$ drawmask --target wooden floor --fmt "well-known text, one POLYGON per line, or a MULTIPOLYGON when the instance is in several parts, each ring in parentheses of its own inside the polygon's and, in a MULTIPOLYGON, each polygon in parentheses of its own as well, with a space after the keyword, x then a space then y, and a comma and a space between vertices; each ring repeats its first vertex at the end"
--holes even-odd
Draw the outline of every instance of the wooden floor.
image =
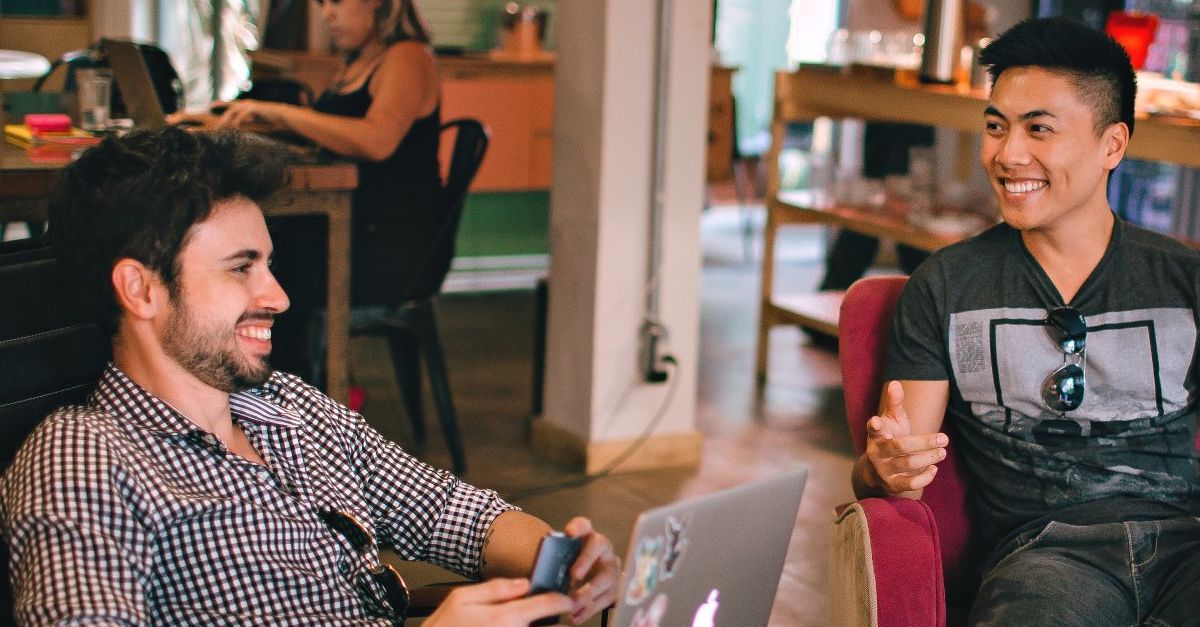
MULTIPOLYGON (((849 483, 852 454, 845 424, 836 355, 810 346, 799 330, 779 328, 771 338, 771 374, 761 391, 753 383, 753 359, 759 264, 746 260, 737 211, 719 208, 708 211, 704 221, 705 265, 702 283, 702 323, 698 426, 706 435, 701 465, 694 469, 616 474, 581 487, 515 500, 522 507, 559 527, 575 514, 587 515, 612 538, 623 555, 634 519, 642 509, 773 475, 803 463, 812 472, 800 510, 770 623, 774 626, 827 625, 826 581, 832 507, 852 498, 849 483)), ((577 476, 533 454, 528 447, 535 300, 531 291, 445 296, 439 314, 455 399, 463 428, 469 465, 466 480, 510 495, 577 476)), ((407 420, 401 410, 383 343, 363 337, 352 344, 353 378, 368 394, 363 414, 387 435, 404 444, 410 441, 407 420)), ((808 226, 791 235, 778 274, 785 289, 808 290, 819 280, 822 230, 808 226)), ((448 467, 448 458, 427 404, 431 443, 421 457, 435 464, 448 467)), ((443 575, 406 565, 414 579, 445 579, 443 575)))

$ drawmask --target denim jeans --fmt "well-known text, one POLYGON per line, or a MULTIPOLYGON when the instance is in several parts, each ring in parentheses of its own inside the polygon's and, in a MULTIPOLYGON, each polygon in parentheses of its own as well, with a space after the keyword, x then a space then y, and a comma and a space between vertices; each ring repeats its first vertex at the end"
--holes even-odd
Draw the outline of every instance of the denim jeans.
POLYGON ((1054 522, 1013 539, 998 554, 1004 556, 984 575, 968 622, 972 625, 1038 625, 1121 626, 1132 625, 1169 626, 1200 625, 1200 517, 1181 516, 1162 520, 1077 526, 1054 522))

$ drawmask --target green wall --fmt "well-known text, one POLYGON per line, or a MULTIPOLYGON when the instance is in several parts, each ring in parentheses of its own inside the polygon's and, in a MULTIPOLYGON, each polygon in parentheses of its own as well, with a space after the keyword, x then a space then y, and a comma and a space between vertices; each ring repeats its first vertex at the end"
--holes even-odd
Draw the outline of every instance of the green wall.
POLYGON ((535 255, 548 254, 549 193, 545 191, 530 192, 490 193, 473 193, 468 197, 456 244, 456 257, 483 257, 513 255, 535 255))

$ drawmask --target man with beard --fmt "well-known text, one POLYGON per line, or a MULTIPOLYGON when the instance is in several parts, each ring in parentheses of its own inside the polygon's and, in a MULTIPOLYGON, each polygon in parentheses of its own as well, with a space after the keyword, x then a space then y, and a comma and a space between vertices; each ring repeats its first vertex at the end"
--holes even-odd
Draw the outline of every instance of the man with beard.
MULTIPOLYGON (((23 624, 394 624, 402 621, 408 597, 401 580, 380 561, 380 546, 392 549, 405 559, 428 561, 470 577, 522 577, 529 572, 540 539, 550 527, 499 498, 418 461, 384 439, 359 416, 291 375, 272 371, 268 363, 273 319, 290 305, 268 267, 272 248, 260 207, 286 181, 286 167, 265 145, 232 133, 197 134, 167 129, 108 139, 69 167, 51 204, 52 244, 79 300, 112 334, 113 358, 86 405, 59 409, 43 422, 18 453, 0 488, 4 534, 10 549, 17 619, 23 624)), ((455 591, 426 625, 523 625, 544 616, 566 613, 577 624, 614 601, 619 566, 610 543, 583 518, 575 518, 565 532, 583 539, 583 550, 569 572, 575 585, 572 595, 546 594, 523 598, 530 588, 524 579, 497 579, 455 591)))

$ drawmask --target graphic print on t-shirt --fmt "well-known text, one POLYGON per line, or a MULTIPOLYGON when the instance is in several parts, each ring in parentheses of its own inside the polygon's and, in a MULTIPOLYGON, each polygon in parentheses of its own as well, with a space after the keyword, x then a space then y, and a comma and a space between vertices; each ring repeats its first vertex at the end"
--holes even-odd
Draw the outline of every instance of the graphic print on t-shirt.
POLYGON ((962 312, 950 316, 949 355, 958 389, 976 417, 989 426, 1024 440, 1050 446, 1068 444, 1080 437, 1105 438, 1144 428, 1154 419, 1174 414, 1187 407, 1188 393, 1184 381, 1192 363, 1197 331, 1191 310, 1180 308, 1158 308, 1104 313, 1085 317, 1088 325, 1085 356, 1086 389, 1082 406, 1063 415, 1045 408, 1040 393, 1046 377, 1067 362, 1080 363, 1080 357, 1065 355, 1049 336, 1044 325, 1045 309, 998 308, 962 312))

